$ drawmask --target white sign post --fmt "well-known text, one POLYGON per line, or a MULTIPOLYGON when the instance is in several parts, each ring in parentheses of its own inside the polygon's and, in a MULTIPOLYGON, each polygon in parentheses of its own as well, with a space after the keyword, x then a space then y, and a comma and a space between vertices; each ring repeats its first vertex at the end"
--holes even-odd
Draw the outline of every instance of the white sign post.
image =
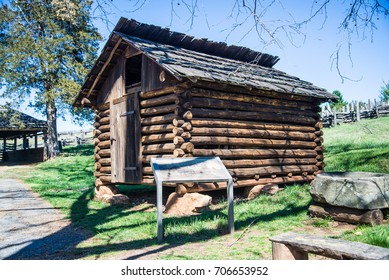
POLYGON ((233 190, 233 181, 231 176, 219 157, 194 157, 190 158, 151 158, 151 164, 157 186, 157 232, 158 242, 162 241, 163 237, 162 210, 162 189, 163 183, 184 183, 193 182, 198 183, 221 182, 227 182, 228 219, 228 228, 230 233, 234 233, 233 190))

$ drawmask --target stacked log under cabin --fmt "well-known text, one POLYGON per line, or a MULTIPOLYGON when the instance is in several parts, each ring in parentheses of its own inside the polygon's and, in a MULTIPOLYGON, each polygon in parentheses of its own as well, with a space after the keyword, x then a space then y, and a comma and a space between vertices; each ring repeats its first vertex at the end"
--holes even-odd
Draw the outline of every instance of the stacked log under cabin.
MULTIPOLYGON (((118 183, 138 184, 155 184, 150 161, 152 157, 193 157, 216 156, 220 157, 234 179, 234 187, 248 187, 272 183, 279 184, 312 181, 315 175, 324 170, 322 129, 320 117, 320 103, 333 97, 326 91, 270 68, 272 77, 279 75, 282 83, 289 82, 293 85, 279 90, 267 86, 261 87, 241 85, 223 80, 215 81, 204 79, 195 71, 197 76, 193 78, 181 77, 155 58, 155 53, 148 53, 136 44, 138 39, 126 37, 119 33, 114 33, 105 49, 116 49, 113 55, 104 54, 110 58, 109 67, 97 68, 104 62, 96 62, 95 66, 100 72, 94 75, 92 70, 83 88, 76 100, 74 105, 89 105, 95 109, 95 161, 96 195, 118 193, 114 185, 118 183), (124 69, 129 69, 125 64, 133 55, 141 56, 141 74, 134 84, 124 82, 130 79, 124 69), (108 76, 98 91, 89 85, 99 76, 108 76), (114 107, 125 103, 132 103, 124 106, 125 110, 112 112, 114 107), (302 84, 301 94, 295 92, 298 83, 302 84), (132 120, 125 122, 125 127, 119 120, 126 119, 131 116, 132 120), (124 139, 133 139, 130 145, 124 139), (123 168, 125 175, 118 175, 123 168), (104 69, 108 72, 101 74, 104 69)), ((167 185, 176 188, 176 193, 197 192, 226 188, 224 183, 167 185)), ((135 21, 121 20, 115 29, 121 32, 135 21)), ((151 27, 137 23, 137 28, 151 27)))

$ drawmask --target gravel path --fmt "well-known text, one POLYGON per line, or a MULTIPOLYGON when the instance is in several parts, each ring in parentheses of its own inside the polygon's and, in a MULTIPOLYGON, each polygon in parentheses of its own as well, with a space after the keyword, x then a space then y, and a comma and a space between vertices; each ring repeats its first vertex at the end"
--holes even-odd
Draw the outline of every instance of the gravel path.
POLYGON ((65 219, 63 214, 58 210, 53 208, 50 204, 39 197, 30 190, 29 187, 14 179, 0 179, 0 259, 75 259, 74 250, 76 245, 87 238, 85 233, 72 226, 69 220, 65 219))

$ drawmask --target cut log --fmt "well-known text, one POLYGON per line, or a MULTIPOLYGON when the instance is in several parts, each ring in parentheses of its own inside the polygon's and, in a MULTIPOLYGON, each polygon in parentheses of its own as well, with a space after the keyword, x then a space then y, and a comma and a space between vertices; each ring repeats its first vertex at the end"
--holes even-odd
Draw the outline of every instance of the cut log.
POLYGON ((111 173, 111 166, 104 166, 102 167, 101 167, 99 171, 102 173, 112 174, 111 173))
POLYGON ((99 115, 100 119, 101 118, 105 117, 110 116, 110 109, 106 109, 108 110, 100 111, 98 115, 99 115))
POLYGON ((110 132, 111 125, 110 127, 109 123, 108 125, 102 125, 98 128, 102 133, 106 132, 110 132))
POLYGON ((183 138, 180 136, 175 136, 173 140, 173 143, 176 145, 180 145, 184 143, 185 142, 184 138, 183 138))
POLYGON ((177 96, 174 94, 168 94, 170 95, 166 95, 154 98, 146 99, 141 101, 140 104, 141 108, 145 108, 163 105, 168 104, 175 103, 177 96))
POLYGON ((250 112, 227 110, 205 109, 193 108, 191 111, 196 118, 213 118, 222 119, 233 118, 237 120, 264 121, 276 122, 281 123, 287 124, 312 125, 316 123, 316 121, 313 117, 309 117, 297 115, 285 114, 275 114, 257 111, 255 112, 250 112))
POLYGON ((259 158, 257 159, 266 158, 288 158, 292 157, 297 158, 309 158, 314 157, 318 156, 316 152, 312 150, 307 150, 297 149, 293 150, 273 149, 228 149, 230 150, 224 149, 199 149, 195 148, 193 152, 193 156, 218 156, 222 158, 259 158))
POLYGON ((110 123, 110 117, 105 117, 101 118, 99 122, 101 126, 102 125, 105 125, 110 123))
POLYGON ((251 137, 255 138, 278 139, 306 140, 314 140, 317 136, 313 133, 301 132, 287 131, 267 130, 251 129, 253 128, 248 129, 234 128, 218 128, 212 127, 214 128, 202 127, 196 127, 192 129, 191 134, 194 136, 215 136, 238 137, 251 137))
POLYGON ((182 124, 181 128, 185 130, 186 131, 190 131, 192 130, 192 126, 191 122, 186 122, 182 124))
POLYGON ((181 149, 175 149, 173 152, 174 157, 183 157, 185 154, 185 152, 181 149))
POLYGON ((208 145, 231 145, 245 147, 261 147, 280 148, 284 148, 313 149, 318 145, 313 142, 304 141, 284 140, 263 139, 249 138, 226 137, 216 136, 212 137, 204 136, 192 136, 191 141, 195 146, 208 145))
POLYGON ((110 136, 111 136, 110 132, 106 132, 101 134, 98 136, 99 141, 103 141, 110 140, 110 136))
POLYGON ((182 91, 186 88, 188 88, 188 85, 183 84, 179 84, 181 85, 175 86, 165 87, 161 89, 151 91, 143 92, 140 93, 140 97, 143 99, 153 98, 156 97, 180 91, 182 91))
POLYGON ((143 154, 157 154, 162 153, 160 154, 166 153, 173 153, 174 149, 175 151, 175 146, 173 143, 170 143, 166 144, 161 144, 147 145, 143 145, 143 154))
POLYGON ((110 104, 108 101, 107 103, 100 105, 97 107, 99 111, 104 111, 109 109, 110 108, 110 104))
POLYGON ((345 222, 353 224, 358 224, 379 225, 383 223, 383 214, 380 209, 370 210, 363 210, 344 207, 337 206, 333 206, 326 204, 315 203, 310 205, 309 210, 311 217, 318 217, 322 218, 329 217, 337 221, 345 222))
POLYGON ((313 117, 317 118, 319 113, 309 110, 313 107, 309 107, 305 106, 303 110, 301 107, 297 108, 281 107, 265 105, 260 105, 252 103, 240 102, 235 101, 223 100, 211 98, 192 98, 190 102, 193 108, 212 108, 214 109, 227 108, 230 110, 247 111, 254 112, 258 111, 271 113, 276 114, 295 114, 313 117))
POLYGON ((142 109, 140 111, 141 116, 144 117, 155 115, 159 115, 164 114, 176 112, 175 111, 177 107, 177 105, 176 104, 172 104, 170 105, 165 105, 157 107, 153 107, 142 109))
POLYGON ((192 153, 194 149, 194 144, 190 142, 185 142, 187 143, 183 143, 180 147, 183 151, 187 152, 192 153))
POLYGON ((180 119, 179 120, 176 116, 173 120, 173 125, 178 127, 182 126, 185 122, 184 120, 180 119))
POLYGON ((99 142, 97 146, 102 149, 106 149, 110 148, 111 144, 111 141, 109 140, 105 140, 107 141, 103 141, 99 142))
POLYGON ((294 125, 278 124, 260 123, 256 122, 244 121, 231 120, 231 115, 228 119, 207 119, 209 118, 200 119, 196 117, 195 119, 191 120, 191 125, 195 127, 228 128, 240 128, 253 129, 274 130, 284 131, 305 132, 314 132, 317 130, 312 126, 304 126, 294 125))
POLYGON ((97 129, 94 129, 93 132, 93 136, 96 137, 97 137, 102 133, 101 130, 97 129))
POLYGON ((193 117, 193 115, 191 111, 187 111, 183 114, 183 118, 186 120, 191 120, 193 117))
POLYGON ((242 167, 240 168, 249 167, 273 166, 284 165, 313 165, 317 164, 317 160, 314 158, 275 158, 271 159, 247 159, 227 160, 223 160, 223 164, 228 168, 235 168, 242 167))
POLYGON ((155 134, 144 136, 141 138, 142 144, 147 144, 160 143, 167 142, 171 142, 177 137, 172 133, 168 133, 166 134, 155 134))
POLYGON ((109 158, 111 157, 111 153, 110 149, 101 149, 98 153, 98 155, 102 158, 109 158))
POLYGON ((285 100, 285 96, 280 98, 268 98, 261 96, 255 96, 242 94, 232 93, 228 93, 217 91, 200 89, 196 88, 191 91, 193 97, 197 97, 219 99, 224 100, 244 102, 248 103, 257 104, 268 106, 281 106, 289 108, 297 108, 301 110, 309 110, 313 107, 311 103, 301 101, 285 100))
POLYGON ((164 155, 158 154, 160 155, 146 155, 142 156, 141 161, 142 159, 142 163, 146 164, 150 163, 152 157, 153 158, 174 158, 173 154, 162 154, 164 155))
MULTIPOLYGON (((142 126, 150 125, 167 124, 171 124, 176 117, 175 114, 166 114, 168 115, 161 116, 149 117, 145 118, 141 118, 141 122, 142 126)), ((176 124, 175 126, 177 126, 176 124)))
POLYGON ((111 158, 101 158, 99 161, 99 163, 103 166, 110 166, 112 162, 111 163, 111 158))
POLYGON ((103 182, 108 182, 108 183, 112 182, 112 177, 108 175, 102 175, 98 178, 103 182))
POLYGON ((250 177, 254 177, 256 174, 263 177, 271 175, 286 175, 289 177, 293 177, 288 175, 290 173, 298 175, 304 172, 312 173, 318 170, 318 167, 315 165, 302 165, 298 166, 294 165, 289 165, 285 166, 269 166, 265 167, 247 168, 239 168, 229 169, 230 175, 241 178, 250 177))
POLYGON ((157 134, 169 132, 173 132, 174 134, 174 129, 178 129, 172 124, 163 124, 161 125, 156 125, 146 126, 142 126, 142 130, 141 128, 142 134, 157 134))
POLYGON ((173 134, 180 136, 184 131, 184 129, 180 127, 174 127, 172 131, 173 131, 173 134))

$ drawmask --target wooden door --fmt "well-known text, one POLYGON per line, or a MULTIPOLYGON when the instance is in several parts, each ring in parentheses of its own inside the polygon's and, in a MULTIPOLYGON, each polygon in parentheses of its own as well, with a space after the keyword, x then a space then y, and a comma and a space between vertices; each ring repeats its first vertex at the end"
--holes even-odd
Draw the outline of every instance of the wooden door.
POLYGON ((138 97, 136 93, 113 100, 112 113, 112 130, 111 146, 112 168, 112 181, 118 183, 139 183, 141 178, 141 166, 139 158, 140 142, 140 127, 139 110, 138 97))

